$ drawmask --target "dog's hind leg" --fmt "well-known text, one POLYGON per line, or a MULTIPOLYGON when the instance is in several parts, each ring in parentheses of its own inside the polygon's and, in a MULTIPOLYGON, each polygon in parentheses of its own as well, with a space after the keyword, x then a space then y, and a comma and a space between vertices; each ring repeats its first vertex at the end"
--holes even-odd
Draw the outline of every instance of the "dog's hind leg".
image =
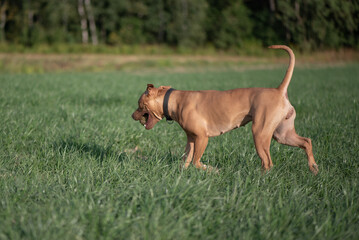
POLYGON ((272 114, 268 114, 269 111, 263 107, 262 111, 257 111, 253 119, 252 129, 253 137, 257 153, 261 159, 262 167, 262 171, 268 171, 273 165, 270 154, 270 145, 273 133, 281 118, 280 114, 275 114, 275 110, 270 113, 272 114))
POLYGON ((259 156, 261 160, 262 166, 262 170, 264 171, 268 171, 273 165, 270 154, 270 147, 271 137, 272 135, 262 130, 254 124, 252 126, 253 137, 257 153, 259 156))
POLYGON ((311 139, 299 136, 296 132, 294 126, 295 112, 294 110, 294 114, 289 118, 282 121, 277 128, 274 133, 273 138, 280 143, 283 144, 291 146, 299 147, 305 150, 308 160, 308 164, 311 171, 316 175, 318 172, 318 167, 315 161, 312 150, 312 146, 311 139))

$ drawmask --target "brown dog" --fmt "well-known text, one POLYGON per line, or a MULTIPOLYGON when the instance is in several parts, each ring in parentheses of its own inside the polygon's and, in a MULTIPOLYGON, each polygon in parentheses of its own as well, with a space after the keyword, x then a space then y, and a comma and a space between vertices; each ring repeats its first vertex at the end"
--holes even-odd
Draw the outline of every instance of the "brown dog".
POLYGON ((297 135, 294 128, 295 110, 288 100, 287 89, 291 79, 295 63, 295 58, 291 49, 283 45, 273 45, 268 48, 285 49, 290 55, 290 63, 284 79, 278 88, 241 88, 224 91, 209 90, 205 91, 181 91, 172 89, 166 85, 156 88, 151 84, 147 84, 147 89, 141 96, 138 102, 138 108, 132 115, 133 120, 139 121, 149 130, 159 121, 165 117, 177 121, 187 134, 187 144, 184 157, 184 168, 187 168, 192 161, 196 168, 212 170, 211 166, 204 165, 200 161, 208 142, 208 138, 216 136, 245 125, 253 120, 252 130, 255 146, 262 163, 262 168, 265 172, 273 166, 270 154, 270 143, 272 138, 282 144, 303 148, 307 155, 309 168, 315 175, 319 171, 312 152, 312 144, 310 139, 297 135))

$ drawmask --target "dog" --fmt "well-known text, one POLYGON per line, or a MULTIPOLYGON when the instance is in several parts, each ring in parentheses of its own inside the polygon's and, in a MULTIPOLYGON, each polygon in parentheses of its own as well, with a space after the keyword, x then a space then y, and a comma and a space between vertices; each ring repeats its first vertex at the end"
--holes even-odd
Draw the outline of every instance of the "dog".
POLYGON ((296 115, 295 109, 289 101, 287 91, 292 76, 295 63, 295 57, 293 51, 285 45, 275 45, 268 47, 274 49, 284 49, 290 56, 288 69, 282 82, 277 88, 240 88, 224 91, 209 90, 201 91, 182 91, 173 89, 168 86, 162 86, 155 88, 153 84, 148 84, 146 90, 139 99, 138 108, 132 115, 133 120, 140 122, 147 130, 152 129, 158 122, 164 118, 175 121, 180 125, 187 135, 187 143, 183 160, 183 167, 187 168, 192 161, 196 168, 206 170, 213 170, 214 168, 201 162, 201 158, 206 148, 209 137, 214 137, 243 126, 252 120, 252 132, 256 150, 261 162, 263 172, 269 171, 273 165, 270 154, 270 144, 272 137, 279 143, 304 149, 307 156, 309 168, 313 174, 318 174, 318 167, 313 156, 311 139, 300 136, 295 131, 294 122, 296 115))

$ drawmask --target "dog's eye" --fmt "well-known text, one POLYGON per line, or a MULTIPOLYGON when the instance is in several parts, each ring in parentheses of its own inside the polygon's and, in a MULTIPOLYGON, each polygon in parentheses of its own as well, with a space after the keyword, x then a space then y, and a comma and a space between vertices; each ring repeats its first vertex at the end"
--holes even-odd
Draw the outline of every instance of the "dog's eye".
POLYGON ((139 110, 141 110, 145 109, 145 105, 141 104, 139 106, 139 110))

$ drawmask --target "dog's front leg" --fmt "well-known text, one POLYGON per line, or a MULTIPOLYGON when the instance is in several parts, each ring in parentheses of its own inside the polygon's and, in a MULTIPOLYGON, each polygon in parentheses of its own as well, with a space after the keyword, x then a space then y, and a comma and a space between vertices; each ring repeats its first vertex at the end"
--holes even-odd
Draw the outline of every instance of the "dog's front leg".
POLYGON ((194 137, 194 150, 193 163, 196 168, 209 171, 212 172, 218 173, 218 169, 209 165, 206 165, 200 162, 201 158, 205 150, 208 143, 208 137, 199 136, 195 136, 197 137, 194 137))
POLYGON ((194 152, 193 163, 195 167, 201 169, 206 170, 207 168, 207 166, 200 162, 200 160, 205 150, 208 143, 208 137, 202 136, 195 136, 194 139, 194 152))
POLYGON ((186 169, 187 169, 193 158, 194 150, 194 138, 188 134, 187 135, 187 143, 184 155, 183 156, 183 168, 186 169))

